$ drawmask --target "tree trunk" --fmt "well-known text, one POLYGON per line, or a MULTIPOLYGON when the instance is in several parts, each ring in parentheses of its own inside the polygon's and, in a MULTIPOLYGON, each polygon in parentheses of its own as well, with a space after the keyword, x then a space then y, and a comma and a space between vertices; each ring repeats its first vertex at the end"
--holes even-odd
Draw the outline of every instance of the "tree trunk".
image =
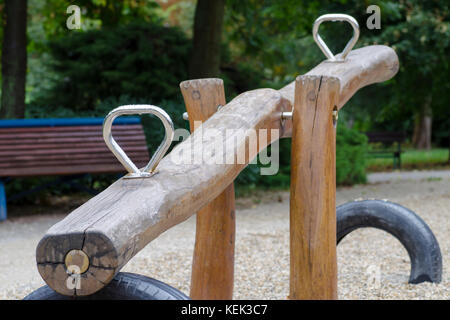
POLYGON ((0 108, 0 118, 23 118, 25 110, 25 86, 26 76, 27 54, 26 50, 27 42, 26 35, 27 13, 27 0, 5 0, 5 20, 4 35, 2 51, 2 96, 0 108))
POLYGON ((225 0, 198 0, 195 13, 193 40, 193 49, 190 61, 189 70, 189 75, 190 79, 218 77, 220 69, 221 39, 225 4, 225 0))
POLYGON ((432 98, 431 94, 428 94, 416 115, 414 131, 413 136, 413 145, 418 149, 430 150, 431 148, 432 121, 432 110, 431 106, 432 98))

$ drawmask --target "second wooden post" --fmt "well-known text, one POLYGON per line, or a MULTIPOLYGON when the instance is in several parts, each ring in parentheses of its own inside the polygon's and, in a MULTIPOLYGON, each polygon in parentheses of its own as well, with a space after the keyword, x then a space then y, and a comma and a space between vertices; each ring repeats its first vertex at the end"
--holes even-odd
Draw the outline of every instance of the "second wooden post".
MULTIPOLYGON (((234 268, 235 226, 235 202, 234 187, 232 183, 214 200, 204 207, 197 213, 196 236, 192 269, 190 298, 195 299, 230 300, 233 294, 234 268)), ((185 81, 180 84, 181 91, 184 99, 189 118, 191 133, 194 129, 194 121, 205 121, 217 111, 219 105, 226 105, 223 81, 220 79, 200 79, 185 81)))
POLYGON ((290 299, 337 299, 336 223, 335 195, 336 191, 335 147, 336 131, 336 116, 339 94, 339 79, 330 77, 304 75, 297 78, 296 83, 295 100, 292 119, 293 123, 291 166, 290 222, 290 299))

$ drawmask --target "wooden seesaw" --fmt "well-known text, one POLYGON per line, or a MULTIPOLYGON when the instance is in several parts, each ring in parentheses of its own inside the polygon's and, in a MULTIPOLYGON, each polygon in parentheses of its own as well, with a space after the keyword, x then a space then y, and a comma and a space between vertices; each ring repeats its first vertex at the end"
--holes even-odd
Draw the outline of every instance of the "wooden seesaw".
MULTIPOLYGON (((222 80, 216 79, 204 79, 187 81, 180 84, 192 129, 194 120, 204 121, 202 125, 160 161, 154 159, 143 171, 128 165, 129 177, 125 176, 78 208, 49 229, 37 246, 36 257, 39 272, 47 285, 60 294, 68 296, 84 296, 93 294, 108 285, 125 264, 151 241, 170 228, 184 221, 198 212, 190 297, 197 299, 231 299, 233 287, 234 245, 235 226, 233 180, 258 153, 279 138, 292 137, 290 217, 290 299, 337 299, 335 144, 337 113, 361 87, 390 79, 397 73, 399 66, 396 52, 387 46, 369 46, 351 51, 359 33, 355 19, 344 15, 326 15, 317 20, 314 27, 316 40, 329 59, 280 90, 260 89, 243 93, 225 104, 222 80), (245 150, 245 161, 219 164, 208 162, 178 163, 171 154, 211 153, 217 141, 202 133, 213 129, 219 132, 225 146, 228 137, 225 130, 240 129, 244 134, 234 136, 236 144, 231 155, 236 160, 240 151, 245 150), (318 25, 325 20, 344 20, 350 22, 355 30, 353 38, 341 54, 333 56, 317 33, 318 25), (250 146, 252 133, 267 130, 268 139, 257 139, 256 149, 250 146), (74 273, 79 276, 79 286, 74 288, 67 285, 67 281, 74 273)), ((149 106, 131 106, 132 112, 143 113, 149 106)), ((105 123, 111 125, 114 117, 123 114, 115 112, 105 123)), ((161 116, 167 130, 171 121, 161 116)), ((165 152, 166 144, 157 151, 160 155, 165 152)), ((120 161, 127 164, 122 155, 120 161)))

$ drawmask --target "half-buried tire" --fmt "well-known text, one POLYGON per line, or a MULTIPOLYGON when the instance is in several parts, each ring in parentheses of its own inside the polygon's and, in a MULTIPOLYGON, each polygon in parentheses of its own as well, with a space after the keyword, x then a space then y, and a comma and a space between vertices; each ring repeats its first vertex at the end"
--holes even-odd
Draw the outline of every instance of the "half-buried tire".
POLYGON ((347 235, 355 229, 369 227, 380 229, 389 233, 398 239, 406 249, 409 255, 411 263, 411 270, 409 282, 415 284, 427 281, 437 283, 441 282, 442 272, 442 259, 439 245, 433 233, 426 223, 417 215, 412 211, 398 204, 386 201, 376 200, 353 201, 337 207, 337 245, 347 235))
POLYGON ((44 286, 34 291, 24 298, 24 300, 111 300, 189 300, 190 298, 178 290, 162 282, 155 279, 132 273, 120 272, 115 277, 108 285, 99 291, 89 296, 67 296, 57 293, 48 286, 44 286))

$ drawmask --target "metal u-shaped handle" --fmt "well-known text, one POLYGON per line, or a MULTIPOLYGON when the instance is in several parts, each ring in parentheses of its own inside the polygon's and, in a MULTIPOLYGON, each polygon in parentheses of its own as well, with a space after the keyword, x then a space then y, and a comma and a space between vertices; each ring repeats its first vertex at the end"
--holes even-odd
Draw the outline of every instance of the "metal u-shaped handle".
POLYGON ((174 125, 169 115, 162 109, 156 106, 150 105, 124 105, 112 110, 105 118, 103 124, 103 137, 106 144, 111 151, 122 164, 129 173, 125 178, 139 178, 151 176, 159 163, 164 156, 171 144, 174 134, 174 125), (140 171, 113 138, 111 130, 114 119, 123 115, 132 115, 134 114, 152 114, 158 117, 163 123, 165 130, 165 136, 164 140, 160 145, 146 166, 140 171))
POLYGON ((359 25, 356 19, 349 15, 343 14, 325 14, 316 19, 313 26, 313 37, 315 41, 321 50, 327 58, 331 61, 343 61, 356 43, 359 37, 360 30, 359 29, 359 25), (352 26, 353 30, 353 35, 347 44, 342 52, 339 60, 337 59, 325 43, 318 33, 319 25, 325 21, 346 21, 352 26))

